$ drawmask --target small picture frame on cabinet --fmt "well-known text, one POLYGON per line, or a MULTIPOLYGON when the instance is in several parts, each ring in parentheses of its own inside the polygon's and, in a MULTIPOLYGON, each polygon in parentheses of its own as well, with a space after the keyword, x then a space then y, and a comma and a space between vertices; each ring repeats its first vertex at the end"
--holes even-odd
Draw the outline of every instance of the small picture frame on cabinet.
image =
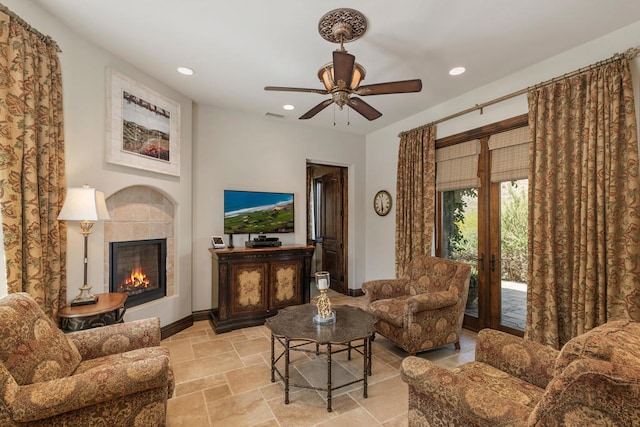
POLYGON ((226 247, 226 246, 222 237, 220 236, 212 236, 211 239, 211 243, 213 248, 218 249, 222 249, 226 247))

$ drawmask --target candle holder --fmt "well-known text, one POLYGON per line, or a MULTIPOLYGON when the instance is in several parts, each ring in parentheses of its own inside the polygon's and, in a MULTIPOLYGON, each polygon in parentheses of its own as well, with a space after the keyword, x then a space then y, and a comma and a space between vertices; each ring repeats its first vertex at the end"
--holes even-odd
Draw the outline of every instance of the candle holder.
POLYGON ((319 323, 333 323, 336 319, 335 311, 331 309, 331 303, 327 293, 330 282, 330 276, 328 271, 322 271, 315 273, 316 286, 320 293, 317 300, 317 313, 313 318, 314 322, 319 323))

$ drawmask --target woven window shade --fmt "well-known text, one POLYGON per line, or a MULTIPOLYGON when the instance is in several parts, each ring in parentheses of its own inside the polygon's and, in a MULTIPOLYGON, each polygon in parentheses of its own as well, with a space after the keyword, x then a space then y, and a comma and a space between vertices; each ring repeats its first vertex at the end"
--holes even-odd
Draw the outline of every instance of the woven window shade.
POLYGON ((498 182, 511 181, 528 178, 528 154, 530 136, 528 127, 522 127, 493 135, 489 138, 488 147, 491 153, 491 182, 498 182))
POLYGON ((478 159, 481 147, 479 139, 470 141, 448 147, 441 148, 436 150, 436 162, 437 166, 436 181, 436 191, 448 191, 468 188, 479 187, 480 183, 478 175, 478 159))

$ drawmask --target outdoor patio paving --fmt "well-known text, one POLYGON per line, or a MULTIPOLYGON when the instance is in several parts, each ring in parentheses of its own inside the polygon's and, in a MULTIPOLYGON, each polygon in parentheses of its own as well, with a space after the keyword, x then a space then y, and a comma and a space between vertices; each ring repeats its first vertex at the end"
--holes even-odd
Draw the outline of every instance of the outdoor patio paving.
MULTIPOLYGON (((501 291, 502 308, 501 315, 501 324, 524 332, 526 319, 526 284, 503 281, 501 291)), ((477 307, 465 309, 466 314, 477 317, 477 307)))
POLYGON ((526 285, 521 285, 524 286, 524 290, 517 288, 515 289, 503 286, 501 298, 502 302, 502 312, 501 323, 505 326, 524 331, 526 318, 526 285))

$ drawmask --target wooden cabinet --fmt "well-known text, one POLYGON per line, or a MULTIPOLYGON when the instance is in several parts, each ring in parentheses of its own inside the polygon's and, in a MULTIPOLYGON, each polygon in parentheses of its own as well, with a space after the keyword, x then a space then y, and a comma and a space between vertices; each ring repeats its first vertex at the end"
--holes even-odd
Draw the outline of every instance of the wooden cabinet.
POLYGON ((249 326, 261 325, 267 317, 276 314, 278 309, 288 306, 308 303, 310 296, 310 284, 311 258, 314 250, 314 246, 303 246, 292 245, 270 248, 259 248, 209 249, 212 257, 212 296, 218 296, 218 308, 210 315, 214 330, 218 333, 249 326))

